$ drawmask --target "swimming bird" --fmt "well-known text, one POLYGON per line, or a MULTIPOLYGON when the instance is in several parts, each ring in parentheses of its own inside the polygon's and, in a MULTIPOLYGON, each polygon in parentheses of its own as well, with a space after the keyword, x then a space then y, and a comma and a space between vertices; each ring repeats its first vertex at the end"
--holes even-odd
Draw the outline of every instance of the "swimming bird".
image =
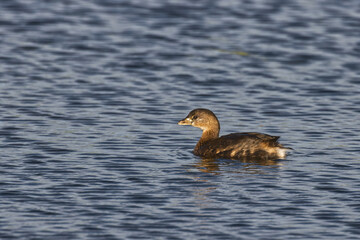
POLYGON ((241 159, 248 158, 271 159, 282 159, 286 157, 286 152, 292 148, 285 147, 278 142, 279 136, 272 136, 267 134, 252 132, 233 133, 219 137, 220 128, 220 124, 215 114, 207 109, 199 108, 193 110, 182 120, 177 123, 180 125, 190 125, 199 128, 203 131, 202 135, 195 147, 193 153, 199 156, 209 158, 218 158, 241 159))

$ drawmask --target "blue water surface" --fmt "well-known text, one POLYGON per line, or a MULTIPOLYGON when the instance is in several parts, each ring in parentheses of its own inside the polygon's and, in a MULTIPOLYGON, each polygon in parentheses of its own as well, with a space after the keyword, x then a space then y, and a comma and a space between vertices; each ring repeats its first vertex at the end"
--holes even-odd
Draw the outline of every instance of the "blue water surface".
POLYGON ((140 1, 93 0, 63 1, 29 0, 1 0, 0 6, 0 239, 252 239, 360 239, 360 67, 360 2, 356 0, 340 1, 225 0, 221 1, 202 0, 140 1), (200 107, 208 108, 216 113, 221 123, 221 133, 256 131, 281 136, 281 143, 295 149, 285 161, 238 161, 222 159, 201 159, 191 153, 202 132, 198 129, 177 125, 177 121, 185 117, 190 110, 200 107))

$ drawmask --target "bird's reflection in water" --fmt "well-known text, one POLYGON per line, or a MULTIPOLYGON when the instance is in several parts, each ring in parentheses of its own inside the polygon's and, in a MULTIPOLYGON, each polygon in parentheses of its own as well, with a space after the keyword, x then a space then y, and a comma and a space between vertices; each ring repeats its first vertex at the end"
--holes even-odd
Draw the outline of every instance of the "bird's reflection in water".
POLYGON ((225 172, 252 174, 267 174, 267 168, 264 168, 264 166, 274 167, 277 168, 283 165, 279 160, 272 159, 246 158, 239 160, 220 159, 208 158, 202 158, 193 166, 202 172, 218 175, 223 174, 221 173, 225 172), (222 167, 228 166, 233 165, 230 169, 222 170, 222 167))
POLYGON ((274 174, 273 170, 279 169, 283 164, 283 160, 251 158, 243 159, 239 160, 206 158, 201 158, 199 161, 192 165, 193 170, 204 173, 210 173, 204 175, 198 174, 194 177, 196 182, 202 182, 205 184, 201 186, 198 185, 192 189, 196 205, 202 208, 214 206, 214 203, 209 196, 211 194, 219 188, 219 180, 224 179, 219 176, 226 175, 231 175, 236 177, 255 176, 257 175, 274 174), (210 176, 218 176, 215 178, 210 176))

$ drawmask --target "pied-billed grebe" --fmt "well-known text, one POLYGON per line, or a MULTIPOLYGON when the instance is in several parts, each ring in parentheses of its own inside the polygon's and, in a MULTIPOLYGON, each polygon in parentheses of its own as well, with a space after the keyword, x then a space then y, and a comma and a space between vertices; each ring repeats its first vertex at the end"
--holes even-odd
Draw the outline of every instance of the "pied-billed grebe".
POLYGON ((238 133, 234 133, 219 137, 220 125, 218 120, 214 113, 207 109, 194 109, 182 120, 177 123, 180 125, 190 125, 202 129, 203 132, 201 137, 194 149, 194 154, 199 156, 211 158, 223 158, 240 159, 245 158, 278 159, 286 158, 286 150, 290 150, 292 148, 287 148, 276 141, 280 138, 277 136, 273 136, 265 134, 252 132, 238 133))

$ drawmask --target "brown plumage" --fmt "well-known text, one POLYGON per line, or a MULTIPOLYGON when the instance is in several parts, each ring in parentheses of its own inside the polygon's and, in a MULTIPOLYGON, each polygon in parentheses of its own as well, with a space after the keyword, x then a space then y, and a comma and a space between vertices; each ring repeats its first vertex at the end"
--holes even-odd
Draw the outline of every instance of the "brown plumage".
POLYGON ((211 158, 227 158, 236 159, 251 158, 272 159, 285 158, 287 150, 292 149, 284 147, 277 141, 280 137, 255 132, 235 133, 219 137, 220 127, 219 121, 213 112, 207 109, 194 109, 182 120, 177 123, 180 125, 190 125, 202 129, 203 133, 200 139, 194 149, 194 154, 199 156, 211 158))

